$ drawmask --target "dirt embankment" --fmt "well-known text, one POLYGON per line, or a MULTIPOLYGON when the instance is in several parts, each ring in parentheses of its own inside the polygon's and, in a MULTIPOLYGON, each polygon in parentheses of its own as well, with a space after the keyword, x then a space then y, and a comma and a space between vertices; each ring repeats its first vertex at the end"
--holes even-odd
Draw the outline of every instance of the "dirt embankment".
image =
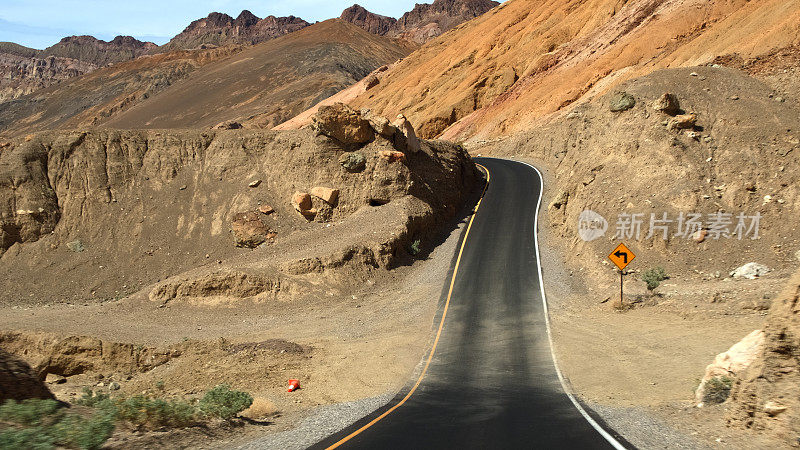
POLYGON ((307 130, 280 133, 235 131, 210 132, 129 131, 44 133, 7 143, 0 153, 0 197, 2 201, 2 287, 7 303, 89 302, 124 297, 156 282, 196 267, 198 275, 158 288, 154 297, 165 301, 178 296, 200 297, 233 295, 238 298, 293 292, 289 279, 353 263, 384 268, 407 259, 410 246, 417 239, 427 246, 431 237, 426 230, 452 217, 476 177, 476 170, 460 147, 436 142, 424 142, 423 150, 397 162, 381 156, 381 151, 396 151, 393 143, 379 135, 367 144, 347 146, 307 130), (339 190, 339 195, 329 202, 310 196, 316 215, 309 217, 299 214, 292 205, 293 192, 310 192, 315 186, 339 190), (231 231, 237 223, 245 234, 256 235, 258 250, 236 247, 231 231), (343 167, 352 158, 361 165, 343 167), (235 257, 235 270, 225 261, 235 257), (45 281, 40 274, 44 269, 50 275, 45 281))

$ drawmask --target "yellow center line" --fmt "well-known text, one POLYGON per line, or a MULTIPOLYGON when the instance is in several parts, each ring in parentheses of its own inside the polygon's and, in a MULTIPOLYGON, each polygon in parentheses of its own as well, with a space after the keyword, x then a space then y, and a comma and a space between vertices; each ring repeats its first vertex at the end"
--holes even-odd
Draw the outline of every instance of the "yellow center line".
POLYGON ((486 174, 487 178, 481 197, 475 207, 464 236, 455 265, 442 315, 432 347, 423 369, 415 383, 406 395, 395 405, 371 421, 355 431, 328 447, 327 450, 331 450, 337 448, 372 426, 387 416, 405 403, 414 393, 421 383, 430 365, 440 339, 454 288, 456 277, 463 253, 472 224, 488 187, 490 179, 490 174, 487 168, 480 164, 476 163, 486 174))

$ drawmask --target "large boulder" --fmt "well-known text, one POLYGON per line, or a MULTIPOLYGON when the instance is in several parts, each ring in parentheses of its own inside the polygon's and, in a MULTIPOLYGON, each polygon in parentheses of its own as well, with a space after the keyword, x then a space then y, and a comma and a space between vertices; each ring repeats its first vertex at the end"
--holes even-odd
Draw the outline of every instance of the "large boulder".
POLYGON ((610 111, 615 112, 620 112, 632 109, 636 102, 635 98, 631 95, 625 92, 616 92, 610 97, 609 104, 610 111))
POLYGON ((14 400, 19 401, 30 398, 40 398, 44 399, 53 398, 53 395, 46 386, 43 381, 39 379, 28 364, 12 355, 0 349, 0 404, 8 400, 14 400))
POLYGON ((295 192, 292 197, 292 206, 299 212, 310 210, 312 207, 312 201, 311 197, 308 193, 304 192, 295 192))
POLYGON ((405 149, 412 153, 414 153, 420 150, 420 143, 413 127, 403 114, 399 114, 393 125, 402 133, 405 138, 406 144, 405 149))
POLYGON ((248 211, 235 214, 231 223, 231 231, 234 237, 234 241, 237 247, 255 248, 269 239, 273 238, 275 235, 261 219, 262 215, 255 211, 248 211))
POLYGON ((725 352, 718 354, 713 362, 706 367, 705 373, 695 393, 696 398, 698 402, 703 402, 707 395, 710 380, 723 377, 730 379, 735 379, 741 374, 764 352, 765 333, 761 330, 755 330, 748 335, 725 352))
POLYGON ((318 111, 312 118, 312 127, 319 133, 334 139, 344 144, 362 144, 372 141, 375 137, 374 132, 368 121, 361 116, 361 114, 343 103, 336 103, 320 107, 318 111))
POLYGON ((662 96, 653 102, 652 107, 657 111, 670 115, 676 115, 680 110, 679 102, 677 96, 673 94, 669 93, 664 93, 662 96))

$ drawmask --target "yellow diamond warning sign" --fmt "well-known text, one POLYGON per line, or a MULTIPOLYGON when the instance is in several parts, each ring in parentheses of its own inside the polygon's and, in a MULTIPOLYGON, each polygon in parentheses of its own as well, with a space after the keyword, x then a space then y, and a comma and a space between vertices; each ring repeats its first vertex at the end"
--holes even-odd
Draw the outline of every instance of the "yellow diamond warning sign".
POLYGON ((620 243, 608 256, 611 261, 621 270, 622 270, 635 258, 635 254, 626 247, 624 243, 620 243))

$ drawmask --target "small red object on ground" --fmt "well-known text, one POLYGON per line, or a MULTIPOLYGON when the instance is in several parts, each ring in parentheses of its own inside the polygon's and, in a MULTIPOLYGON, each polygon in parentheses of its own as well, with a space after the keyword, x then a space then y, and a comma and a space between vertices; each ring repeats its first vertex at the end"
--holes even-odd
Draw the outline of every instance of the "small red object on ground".
POLYGON ((288 392, 292 392, 300 388, 299 380, 295 379, 290 379, 289 381, 288 379, 289 385, 288 392))

